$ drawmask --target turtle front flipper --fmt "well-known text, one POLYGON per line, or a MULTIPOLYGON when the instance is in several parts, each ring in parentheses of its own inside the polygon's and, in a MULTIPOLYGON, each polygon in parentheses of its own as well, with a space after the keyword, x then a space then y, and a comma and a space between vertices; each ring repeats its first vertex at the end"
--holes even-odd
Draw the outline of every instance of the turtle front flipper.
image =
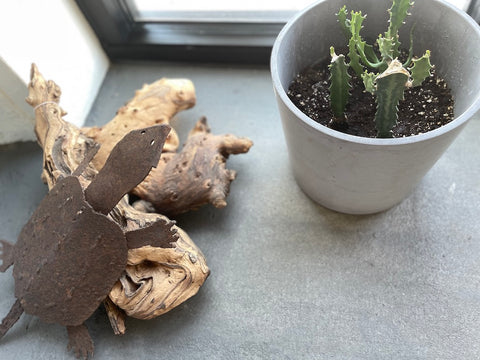
POLYGON ((18 320, 22 314, 23 314, 24 310, 21 305, 20 300, 16 299, 18 300, 16 301, 7 315, 2 321, 0 325, 0 338, 2 338, 8 331, 18 320))
POLYGON ((178 231, 175 225, 175 221, 172 221, 167 218, 159 218, 157 221, 143 228, 127 232, 125 234, 127 241, 127 248, 132 249, 139 248, 144 246, 148 246, 164 248, 173 248, 175 243, 179 237, 178 231))
POLYGON ((0 272, 5 272, 14 262, 14 245, 4 240, 0 240, 0 260, 2 260, 2 264, 0 267, 0 272))
POLYGON ((89 334, 87 327, 83 324, 76 326, 67 326, 68 338, 69 336, 68 350, 73 351, 76 357, 80 359, 87 359, 92 356, 93 356, 94 348, 93 342, 89 334))

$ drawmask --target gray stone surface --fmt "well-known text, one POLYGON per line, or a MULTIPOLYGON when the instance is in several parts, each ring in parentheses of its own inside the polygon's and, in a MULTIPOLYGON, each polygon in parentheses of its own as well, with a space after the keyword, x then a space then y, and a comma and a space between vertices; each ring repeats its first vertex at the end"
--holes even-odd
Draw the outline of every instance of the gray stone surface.
MULTIPOLYGON (((197 106, 178 115, 174 122, 182 141, 199 116, 206 115, 214 133, 230 132, 251 138, 255 144, 248 154, 231 157, 227 166, 238 171, 226 208, 220 210, 209 207, 176 218, 179 226, 186 230, 205 255, 212 273, 197 295, 165 315, 150 321, 128 319, 126 336, 114 337, 103 309, 98 310, 87 323, 96 346, 95 359, 399 359, 480 359, 480 140, 480 119, 472 121, 409 198, 391 210, 371 216, 351 216, 335 213, 311 202, 299 189, 293 180, 267 68, 138 63, 112 65, 89 118, 90 124, 102 124, 112 118, 117 108, 133 95, 134 90, 161 77, 188 77, 194 81, 197 91, 197 106)), ((34 143, 0 147, 0 237, 13 241, 46 191, 39 178, 41 154, 34 143)), ((58 325, 46 324, 29 315, 24 315, 0 342, 0 359, 74 359, 66 349, 67 332, 58 325)), ((13 303, 13 279, 10 271, 0 275, 0 316, 5 315, 13 303)))

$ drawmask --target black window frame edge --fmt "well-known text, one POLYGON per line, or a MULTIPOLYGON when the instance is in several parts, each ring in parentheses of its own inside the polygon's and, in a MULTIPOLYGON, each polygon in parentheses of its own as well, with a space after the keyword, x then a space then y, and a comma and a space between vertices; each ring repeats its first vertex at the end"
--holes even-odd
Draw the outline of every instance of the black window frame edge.
POLYGON ((111 61, 138 60, 149 60, 195 62, 239 63, 248 64, 268 64, 274 40, 285 23, 283 22, 253 23, 245 22, 241 23, 221 22, 210 23, 196 22, 174 22, 152 23, 135 20, 128 7, 128 0, 74 0, 96 34, 104 50, 111 61))
POLYGON ((480 1, 476 0, 471 0, 469 4, 469 6, 467 12, 477 23, 480 23, 480 1))

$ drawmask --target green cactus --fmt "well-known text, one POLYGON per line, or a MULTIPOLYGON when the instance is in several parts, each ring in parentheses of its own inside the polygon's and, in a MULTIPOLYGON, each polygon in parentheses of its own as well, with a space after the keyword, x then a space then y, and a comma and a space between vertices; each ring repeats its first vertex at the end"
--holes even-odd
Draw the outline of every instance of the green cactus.
POLYGON ((330 98, 332 111, 336 119, 343 119, 345 108, 348 102, 349 95, 349 91, 351 87, 350 82, 351 77, 348 73, 344 55, 336 55, 333 46, 330 49, 330 54, 332 58, 331 63, 329 67, 331 75, 330 82, 330 98))
POLYGON ((392 6, 388 11, 390 15, 388 30, 376 39, 380 57, 375 54, 374 47, 366 43, 360 35, 362 24, 366 16, 359 12, 351 11, 349 19, 346 6, 342 7, 337 14, 338 21, 348 40, 348 53, 349 63, 345 64, 343 55, 336 55, 333 50, 333 56, 338 64, 330 64, 330 96, 332 111, 335 117, 342 116, 349 97, 349 86, 348 68, 352 69, 358 77, 362 78, 365 90, 376 96, 377 110, 375 118, 378 137, 390 137, 392 128, 396 123, 398 117, 397 112, 398 102, 403 99, 403 92, 407 87, 420 85, 430 74, 432 66, 430 62, 430 53, 428 49, 422 57, 413 61, 413 65, 409 68, 413 55, 413 26, 410 35, 409 57, 403 66, 398 60, 400 53, 399 29, 407 17, 409 9, 413 6, 413 2, 409 0, 392 0, 392 6), (374 71, 366 70, 368 68, 374 71))
POLYGON ((346 5, 345 5, 339 10, 340 11, 336 14, 341 27, 347 39, 347 41, 350 37, 351 32, 350 27, 350 20, 347 19, 348 13, 346 9, 346 5))
POLYGON ((360 31, 362 27, 363 20, 367 17, 362 16, 361 12, 353 12, 352 10, 350 23, 351 37, 349 41, 349 51, 348 55, 350 59, 350 65, 355 72, 359 75, 363 73, 363 67, 360 63, 361 57, 358 52, 357 47, 361 49, 362 53, 366 43, 362 39, 360 35, 360 31))
POLYGON ((396 45, 394 40, 391 38, 384 37, 381 35, 378 36, 377 42, 382 59, 384 64, 398 57, 394 55, 396 45))
POLYGON ((421 58, 413 60, 413 66, 410 68, 412 80, 412 86, 417 86, 421 85, 426 78, 430 76, 430 71, 432 67, 430 60, 430 52, 428 49, 425 54, 421 58))
POLYGON ((365 71, 362 75, 362 79, 364 84, 365 90, 373 95, 375 94, 376 87, 375 86, 375 80, 377 76, 377 74, 365 71))
POLYGON ((393 0, 392 6, 389 10, 390 17, 388 30, 385 34, 385 38, 393 40, 392 59, 397 58, 400 53, 400 45, 398 33, 399 29, 404 22, 408 13, 409 9, 413 6, 413 2, 409 0, 393 0))
POLYGON ((376 95, 377 109, 375 117, 376 126, 378 137, 392 137, 391 130, 398 120, 397 109, 400 100, 403 100, 404 96, 404 89, 407 85, 410 75, 408 71, 404 69, 401 63, 397 60, 393 60, 385 71, 376 78, 376 95))

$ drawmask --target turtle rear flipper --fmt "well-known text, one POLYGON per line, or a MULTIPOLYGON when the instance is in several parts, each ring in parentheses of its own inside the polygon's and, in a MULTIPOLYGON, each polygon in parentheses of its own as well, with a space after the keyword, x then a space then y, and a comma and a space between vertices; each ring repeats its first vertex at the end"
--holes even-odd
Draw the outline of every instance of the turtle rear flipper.
POLYGON ((0 260, 2 260, 2 264, 0 267, 0 272, 5 272, 14 262, 14 245, 4 240, 0 240, 0 260))
POLYGON ((69 339, 68 350, 73 351, 76 357, 79 358, 87 359, 92 356, 93 356, 94 348, 93 342, 89 334, 87 327, 83 324, 76 326, 66 326, 69 339))
POLYGON ((23 314, 24 310, 21 305, 20 300, 16 299, 18 300, 16 301, 7 315, 2 321, 0 325, 0 338, 2 338, 8 331, 18 320, 22 314, 23 314))

